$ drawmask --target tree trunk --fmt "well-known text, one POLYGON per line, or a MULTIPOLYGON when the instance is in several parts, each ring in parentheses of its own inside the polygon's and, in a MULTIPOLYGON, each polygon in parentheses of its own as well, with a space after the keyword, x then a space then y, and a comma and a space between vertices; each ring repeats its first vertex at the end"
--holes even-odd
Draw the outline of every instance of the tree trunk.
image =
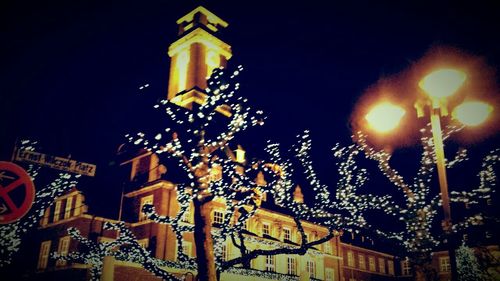
POLYGON ((423 263, 425 264, 420 264, 414 265, 414 271, 415 281, 433 281, 437 280, 436 272, 435 271, 430 263, 423 263))
POLYGON ((213 242, 211 232, 211 226, 210 205, 199 201, 195 199, 194 202, 194 235, 196 251, 196 258, 198 269, 197 268, 198 274, 197 279, 200 281, 216 281, 217 279, 213 242))
POLYGON ((426 279, 426 275, 425 271, 424 266, 420 265, 415 265, 414 268, 415 281, 427 281, 426 279))

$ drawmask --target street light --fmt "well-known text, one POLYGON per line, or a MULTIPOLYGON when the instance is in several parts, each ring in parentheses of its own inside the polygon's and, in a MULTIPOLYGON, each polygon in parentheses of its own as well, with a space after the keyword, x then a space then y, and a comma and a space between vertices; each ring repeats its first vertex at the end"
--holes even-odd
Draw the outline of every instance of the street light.
POLYGON ((469 101, 464 103, 463 103, 455 108, 452 113, 453 118, 459 120, 463 124, 470 126, 477 126, 483 123, 489 116, 493 110, 492 106, 484 102, 478 101, 469 101))
POLYGON ((452 95, 462 86, 466 79, 466 75, 462 72, 454 69, 440 69, 435 71, 434 71, 424 77, 419 83, 419 87, 424 90, 427 95, 433 99, 445 98, 452 95))
MULTIPOLYGON (((427 105, 429 108, 432 134, 433 134, 434 149, 438 174, 444 217, 442 224, 445 235, 449 238, 451 234, 452 224, 446 173, 446 166, 444 154, 442 130, 440 117, 448 115, 446 104, 446 98, 451 96, 462 86, 466 79, 465 73, 454 69, 439 69, 428 74, 419 82, 419 86, 426 95, 427 99, 419 99, 415 104, 418 117, 424 117, 427 105)), ((379 132, 386 133, 396 127, 405 113, 404 109, 395 105, 385 102, 373 107, 365 117, 371 127, 379 132)), ((492 106, 484 102, 476 101, 469 101, 459 105, 452 111, 452 117, 456 119, 465 125, 472 126, 477 126, 486 120, 493 110, 492 106)), ((449 252, 452 269, 454 269, 454 250, 451 248, 449 252)), ((452 271, 452 279, 456 278, 456 272, 452 271)))
POLYGON ((402 117, 405 115, 406 111, 402 108, 398 106, 388 102, 383 102, 373 107, 370 111, 365 117, 365 118, 369 123, 372 128, 377 131, 382 133, 386 133, 392 130, 398 126, 402 117))
POLYGON ((427 75, 420 81, 419 86, 429 97, 431 99, 432 105, 430 109, 430 116, 434 145, 434 149, 436 157, 436 162, 440 187, 442 203, 444 214, 444 219, 442 223, 442 227, 446 234, 450 235, 452 226, 448 190, 443 143, 440 116, 442 115, 447 115, 447 109, 443 107, 441 100, 454 94, 463 84, 465 82, 466 76, 463 72, 452 69, 439 69, 427 75))

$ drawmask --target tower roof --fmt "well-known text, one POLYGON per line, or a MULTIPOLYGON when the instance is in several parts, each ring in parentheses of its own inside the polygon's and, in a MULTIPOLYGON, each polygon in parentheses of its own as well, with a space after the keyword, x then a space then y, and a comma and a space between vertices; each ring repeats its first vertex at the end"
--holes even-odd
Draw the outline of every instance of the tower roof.
POLYGON ((202 6, 198 6, 198 7, 176 21, 177 24, 184 27, 182 31, 188 30, 191 26, 202 25, 215 32, 217 32, 219 26, 224 28, 228 26, 228 23, 208 10, 202 6))

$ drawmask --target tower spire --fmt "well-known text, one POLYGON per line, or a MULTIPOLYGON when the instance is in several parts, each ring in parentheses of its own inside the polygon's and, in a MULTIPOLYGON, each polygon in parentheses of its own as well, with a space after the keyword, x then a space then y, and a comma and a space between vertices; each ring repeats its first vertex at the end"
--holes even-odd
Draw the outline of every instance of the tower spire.
POLYGON ((216 37, 220 28, 228 27, 228 23, 203 7, 199 6, 178 20, 179 32, 180 38, 171 44, 168 50, 168 54, 171 59, 169 79, 168 95, 167 98, 176 104, 187 108, 192 109, 194 104, 202 104, 206 96, 207 79, 215 68, 221 67, 225 67, 227 62, 232 57, 231 46, 216 37))

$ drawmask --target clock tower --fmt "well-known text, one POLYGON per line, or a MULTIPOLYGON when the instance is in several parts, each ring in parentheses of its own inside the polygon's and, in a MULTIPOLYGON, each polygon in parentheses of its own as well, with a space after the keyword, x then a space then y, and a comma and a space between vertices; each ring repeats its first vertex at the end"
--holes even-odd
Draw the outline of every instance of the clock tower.
POLYGON ((168 50, 168 54, 171 59, 170 71, 169 76, 168 99, 174 103, 185 108, 192 109, 194 104, 201 104, 205 101, 206 95, 207 79, 215 68, 221 67, 225 67, 227 62, 232 57, 231 46, 216 37, 220 28, 224 28, 228 26, 226 22, 202 6, 199 6, 184 16, 177 20, 180 38, 171 44, 168 50))

